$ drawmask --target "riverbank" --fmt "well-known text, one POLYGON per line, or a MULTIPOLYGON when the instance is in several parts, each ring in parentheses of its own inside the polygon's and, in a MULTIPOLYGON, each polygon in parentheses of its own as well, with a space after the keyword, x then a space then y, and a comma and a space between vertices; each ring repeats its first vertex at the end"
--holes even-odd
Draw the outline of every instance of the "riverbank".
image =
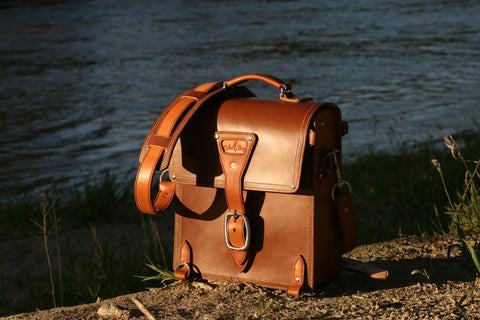
POLYGON ((291 301, 285 299, 284 292, 244 284, 209 282, 182 282, 164 289, 154 289, 108 299, 100 299, 93 303, 71 307, 59 308, 7 317, 8 320, 27 319, 43 320, 62 319, 146 319, 134 300, 138 300, 155 319, 333 319, 476 319, 480 317, 480 296, 477 291, 463 300, 466 293, 478 283, 473 266, 461 257, 447 257, 448 247, 458 241, 452 235, 434 238, 404 238, 382 243, 359 246, 347 256, 390 270, 389 280, 374 280, 360 274, 343 272, 340 277, 311 292, 307 293, 299 300, 291 301))
MULTIPOLYGON (((150 285, 141 281, 136 275, 151 275, 151 270, 146 267, 147 257, 160 266, 170 266, 170 253, 173 225, 173 214, 168 214, 162 217, 153 217, 140 214, 135 208, 132 191, 133 181, 125 181, 107 174, 99 184, 87 184, 82 188, 64 193, 57 193, 53 190, 45 190, 36 196, 21 196, 14 202, 2 205, 0 213, 1 231, 0 253, 4 258, 0 264, 0 316, 46 308, 95 302, 100 297, 105 299, 124 294, 141 291, 150 285), (45 246, 48 246, 49 267, 45 246)), ((464 164, 452 158, 450 149, 434 150, 427 144, 413 149, 401 150, 396 154, 372 154, 363 156, 343 167, 343 175, 353 186, 354 205, 358 228, 360 244, 378 243, 398 238, 402 239, 414 235, 423 238, 455 233, 452 227, 452 216, 443 213, 448 203, 441 180, 435 167, 430 162, 435 158, 441 162, 447 184, 452 191, 461 190, 465 174, 464 164)), ((465 159, 475 159, 480 149, 480 139, 474 135, 470 135, 457 139, 465 159)))

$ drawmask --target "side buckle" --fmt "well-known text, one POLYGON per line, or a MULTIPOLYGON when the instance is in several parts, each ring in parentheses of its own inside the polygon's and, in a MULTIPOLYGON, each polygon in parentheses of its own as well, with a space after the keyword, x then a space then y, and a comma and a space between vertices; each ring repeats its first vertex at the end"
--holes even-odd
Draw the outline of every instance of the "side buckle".
POLYGON ((335 200, 335 191, 338 187, 339 190, 345 186, 348 188, 348 192, 351 193, 352 189, 349 183, 342 178, 337 158, 336 153, 340 151, 339 149, 334 149, 327 155, 333 155, 335 169, 336 175, 337 180, 333 187, 332 186, 331 193, 332 199, 335 200))
POLYGON ((250 245, 251 236, 250 227, 249 221, 246 215, 239 213, 235 213, 229 212, 225 215, 224 222, 224 236, 226 245, 230 250, 239 251, 244 251, 248 249, 250 245), (229 218, 233 216, 236 220, 239 217, 243 218, 245 231, 245 242, 244 246, 240 247, 234 247, 230 242, 228 235, 228 229, 227 227, 229 218))

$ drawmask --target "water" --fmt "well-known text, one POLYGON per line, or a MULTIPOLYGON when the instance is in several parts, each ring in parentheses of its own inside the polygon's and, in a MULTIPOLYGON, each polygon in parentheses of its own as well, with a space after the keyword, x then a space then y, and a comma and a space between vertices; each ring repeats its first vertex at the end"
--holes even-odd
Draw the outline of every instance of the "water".
MULTIPOLYGON (((53 185, 66 186, 99 177, 108 170, 128 180, 135 175, 139 150, 150 127, 163 108, 179 93, 204 82, 226 80, 241 74, 256 72, 269 73, 292 83, 295 94, 340 104, 344 118, 350 122, 350 134, 343 139, 347 159, 369 150, 394 150, 398 142, 410 144, 465 130, 479 130, 480 72, 480 3, 476 1, 405 0, 323 1, 146 1, 107 0, 87 1, 25 1, 0 1, 0 200, 24 190, 53 185)), ((276 89, 252 83, 258 95, 277 95, 276 89)))

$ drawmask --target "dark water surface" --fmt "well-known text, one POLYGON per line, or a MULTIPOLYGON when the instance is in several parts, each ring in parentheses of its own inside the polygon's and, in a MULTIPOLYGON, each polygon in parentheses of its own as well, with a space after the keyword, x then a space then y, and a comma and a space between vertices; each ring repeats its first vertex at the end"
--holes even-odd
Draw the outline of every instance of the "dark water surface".
MULTIPOLYGON (((347 159, 367 150, 393 150, 398 142, 411 143, 465 130, 479 130, 480 116, 480 1, 426 1, 422 0, 362 1, 171 1, 79 0, 75 1, 0 1, 0 200, 12 194, 44 185, 78 183, 98 177, 107 170, 131 179, 138 164, 137 157, 146 134, 160 112, 178 94, 203 82, 226 80, 241 74, 256 72, 271 73, 292 83, 295 94, 340 104, 345 119, 350 122, 350 134, 343 140, 347 159)), ((277 95, 276 89, 254 84, 258 95, 277 95)))

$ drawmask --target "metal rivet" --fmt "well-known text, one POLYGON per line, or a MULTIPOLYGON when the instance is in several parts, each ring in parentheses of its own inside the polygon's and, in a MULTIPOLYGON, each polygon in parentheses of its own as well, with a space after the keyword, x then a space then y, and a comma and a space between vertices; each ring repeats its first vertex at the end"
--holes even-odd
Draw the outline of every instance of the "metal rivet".
POLYGON ((231 166, 231 168, 235 169, 237 166, 238 165, 234 162, 232 162, 230 166, 231 166))
POLYGON ((300 282, 301 278, 300 280, 300 277, 297 277, 295 278, 296 282, 300 282))
POLYGON ((291 186, 292 189, 295 189, 296 187, 295 183, 294 185, 293 183, 291 186))
POLYGON ((254 139, 252 137, 248 137, 248 141, 252 142, 251 141, 254 139))
POLYGON ((171 180, 175 180, 176 179, 176 175, 172 175, 170 176, 171 180))
POLYGON ((215 139, 219 139, 219 135, 217 134, 215 134, 215 139))
POLYGON ((324 124, 326 123, 322 122, 320 124, 322 127, 326 125, 324 124))

